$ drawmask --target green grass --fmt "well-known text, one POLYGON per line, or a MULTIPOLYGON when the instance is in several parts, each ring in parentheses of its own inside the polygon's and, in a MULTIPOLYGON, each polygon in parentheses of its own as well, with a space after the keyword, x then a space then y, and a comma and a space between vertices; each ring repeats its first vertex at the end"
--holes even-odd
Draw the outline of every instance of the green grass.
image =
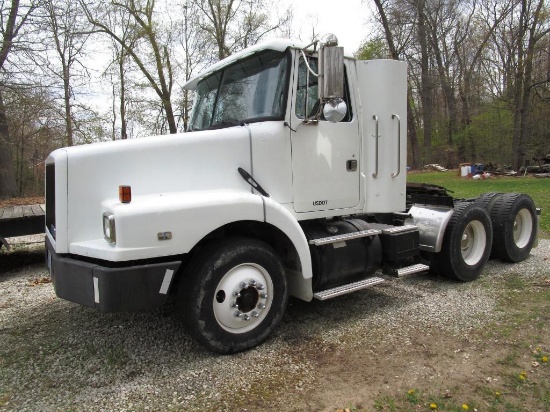
POLYGON ((533 199, 537 207, 542 208, 542 213, 540 221, 540 227, 545 235, 550 235, 550 214, 548 208, 550 205, 550 178, 537 178, 529 176, 521 177, 502 177, 498 176, 487 179, 474 180, 460 177, 456 171, 438 172, 419 172, 409 173, 407 178, 408 182, 435 184, 447 188, 455 198, 472 198, 486 192, 513 192, 529 194, 533 199))

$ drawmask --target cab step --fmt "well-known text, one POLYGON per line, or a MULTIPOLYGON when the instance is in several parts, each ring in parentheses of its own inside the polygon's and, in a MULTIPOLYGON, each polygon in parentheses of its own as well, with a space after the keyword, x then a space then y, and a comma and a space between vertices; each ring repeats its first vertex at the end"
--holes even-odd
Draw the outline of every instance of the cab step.
POLYGON ((382 233, 385 234, 394 234, 403 233, 411 231, 418 230, 418 228, 416 225, 408 224, 409 225, 398 226, 394 226, 382 229, 382 233))
POLYGON ((356 232, 338 235, 316 239, 309 240, 309 244, 317 246, 321 246, 341 242, 345 242, 345 241, 359 238, 378 235, 378 234, 382 233, 381 230, 375 229, 367 229, 369 230, 364 230, 356 232))
POLYGON ((322 301, 353 292, 373 286, 385 282, 384 278, 376 277, 372 277, 370 278, 337 287, 318 292, 314 294, 314 298, 322 301))
POLYGON ((419 263, 409 266, 396 269, 392 268, 385 268, 384 273, 396 277, 401 277, 412 274, 417 273, 428 271, 431 268, 427 265, 422 263, 419 263))
POLYGON ((428 265, 420 263, 409 266, 401 268, 397 270, 397 273, 398 277, 404 276, 416 273, 424 272, 429 270, 430 268, 428 265))

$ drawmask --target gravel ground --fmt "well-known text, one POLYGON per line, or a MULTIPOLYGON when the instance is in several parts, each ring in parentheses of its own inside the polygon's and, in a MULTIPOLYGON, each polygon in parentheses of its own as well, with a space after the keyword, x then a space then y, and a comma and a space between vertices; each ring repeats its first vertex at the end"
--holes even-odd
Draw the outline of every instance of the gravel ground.
POLYGON ((316 384, 316 362, 323 353, 332 353, 342 345, 364 351, 366 356, 376 355, 370 348, 377 342, 405 346, 414 344, 411 338, 418 329, 424 334, 441 333, 464 336, 498 318, 495 293, 504 278, 514 272, 526 279, 549 278, 550 240, 541 240, 539 246, 525 262, 515 265, 491 261, 479 280, 471 283, 458 283, 423 275, 414 275, 398 280, 392 280, 373 288, 324 302, 307 303, 291 299, 281 325, 266 343, 248 352, 229 356, 212 354, 199 346, 183 331, 172 306, 146 312, 105 314, 56 298, 42 259, 44 248, 40 244, 16 247, 14 252, 0 254, 0 411, 59 411, 236 410, 235 405, 248 405, 249 410, 289 410, 293 400, 298 400, 316 384), (12 268, 14 260, 25 263, 12 268))

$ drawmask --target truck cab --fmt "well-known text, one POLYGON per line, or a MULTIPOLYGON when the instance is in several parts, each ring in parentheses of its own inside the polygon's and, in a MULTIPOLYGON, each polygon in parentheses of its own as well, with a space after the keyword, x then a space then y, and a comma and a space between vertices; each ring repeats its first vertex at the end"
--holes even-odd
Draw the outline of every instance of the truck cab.
POLYGON ((303 300, 326 299, 370 287, 388 280, 381 274, 399 276, 430 270, 465 282, 477 278, 491 254, 506 260, 525 260, 536 241, 537 217, 533 202, 527 195, 492 193, 473 199, 454 200, 443 188, 430 186, 406 187, 406 119, 407 71, 405 62, 390 60, 361 61, 344 55, 333 35, 307 46, 288 40, 276 40, 253 46, 214 65, 184 85, 196 95, 187 133, 66 148, 53 152, 46 161, 46 239, 48 263, 57 296, 104 311, 131 310, 165 304, 170 297, 175 297, 185 327, 198 342, 219 353, 231 353, 251 348, 265 340, 281 318, 289 295, 303 300))

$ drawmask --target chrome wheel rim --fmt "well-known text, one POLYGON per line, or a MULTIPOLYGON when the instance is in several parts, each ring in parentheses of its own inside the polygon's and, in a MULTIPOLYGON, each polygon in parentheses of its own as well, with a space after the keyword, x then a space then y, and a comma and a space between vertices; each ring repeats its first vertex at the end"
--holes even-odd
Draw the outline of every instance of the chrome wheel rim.
POLYGON ((265 318, 269 312, 273 301, 273 284, 268 272, 262 266, 252 263, 246 263, 237 266, 228 271, 220 281, 214 295, 213 303, 214 315, 219 325, 225 330, 232 333, 245 333, 257 327, 265 318))
POLYGON ((481 222, 476 220, 469 223, 466 227, 462 235, 461 244, 461 252, 463 260, 466 264, 471 266, 477 264, 482 258, 486 249, 487 239, 485 228, 481 222))
POLYGON ((531 214, 528 209, 521 209, 515 217, 513 224, 513 238, 515 243, 518 248, 523 248, 528 245, 530 238, 531 240, 533 222, 531 214))

